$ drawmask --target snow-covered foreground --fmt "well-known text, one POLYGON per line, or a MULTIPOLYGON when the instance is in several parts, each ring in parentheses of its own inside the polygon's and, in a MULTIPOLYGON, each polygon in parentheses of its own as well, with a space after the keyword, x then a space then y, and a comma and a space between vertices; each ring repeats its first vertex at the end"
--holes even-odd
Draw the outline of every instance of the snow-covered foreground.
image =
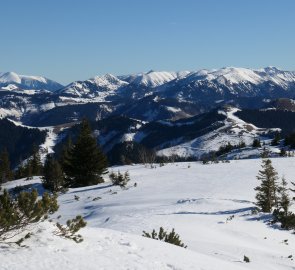
MULTIPOLYGON (((84 240, 81 244, 77 244, 70 240, 65 240, 53 235, 54 227, 53 223, 44 223, 39 226, 40 231, 25 242, 26 248, 0 246, 0 268, 9 270, 18 269, 175 269, 229 270, 250 269, 268 270, 295 269, 294 261, 287 257, 294 256, 295 236, 291 232, 282 230, 276 225, 272 226, 267 223, 269 216, 260 214, 251 214, 255 193, 253 189, 258 183, 255 177, 260 167, 261 160, 244 160, 208 165, 197 163, 177 163, 151 169, 141 165, 110 168, 123 172, 128 170, 131 176, 131 181, 127 190, 112 186, 108 183, 95 186, 70 190, 59 198, 60 209, 53 217, 54 222, 57 216, 62 215, 60 223, 79 214, 83 215, 88 223, 87 227, 81 230, 84 240), (174 228, 188 248, 186 249, 142 237, 142 231, 158 230, 160 226, 170 230, 174 228), (243 263, 244 254, 250 258, 250 263, 243 263), (74 195, 79 196, 79 200, 74 199, 74 195), (133 186, 136 181, 137 187, 133 186)), ((295 158, 278 158, 273 160, 274 167, 291 182, 295 177, 295 158)), ((23 179, 8 184, 7 188, 23 184, 23 179)), ((39 180, 35 179, 24 184, 34 183, 38 186, 39 180)))

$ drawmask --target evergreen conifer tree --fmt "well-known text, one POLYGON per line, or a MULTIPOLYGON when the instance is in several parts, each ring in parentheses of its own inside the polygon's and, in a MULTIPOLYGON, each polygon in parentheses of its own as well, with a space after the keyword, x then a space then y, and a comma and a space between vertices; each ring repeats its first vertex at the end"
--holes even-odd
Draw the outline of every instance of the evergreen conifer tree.
POLYGON ((80 134, 79 135, 76 142, 70 150, 69 155, 65 162, 65 172, 68 178, 69 186, 75 187, 93 185, 98 183, 103 182, 102 175, 103 174, 107 173, 107 161, 106 157, 101 150, 97 145, 96 140, 92 135, 91 129, 89 123, 84 119, 81 124, 80 134))
POLYGON ((8 239, 12 238, 18 234, 23 232, 26 228, 29 225, 46 219, 48 215, 53 213, 57 211, 58 209, 57 199, 56 196, 51 196, 46 193, 44 193, 41 199, 38 199, 38 192, 35 190, 28 192, 24 191, 15 196, 11 196, 7 190, 3 190, 5 191, 0 195, 0 243, 8 239))
POLYGON ((274 168, 270 159, 263 159, 262 162, 262 170, 260 170, 258 175, 257 178, 262 183, 254 189, 257 191, 256 198, 256 205, 261 208, 262 211, 270 213, 273 207, 276 206, 278 201, 277 196, 277 182, 278 178, 276 170, 274 168))
POLYGON ((295 214, 290 211, 289 210, 289 209, 291 205, 291 200, 288 193, 287 183, 284 177, 283 176, 282 181, 282 182, 278 190, 279 192, 279 208, 274 210, 274 214, 273 212, 275 222, 279 222, 281 223, 281 227, 285 229, 295 229, 295 214))
POLYGON ((48 189, 53 192, 56 192, 62 189, 64 184, 64 176, 60 165, 58 161, 53 158, 52 155, 47 155, 46 161, 45 161, 43 173, 44 175, 42 182, 45 188, 48 189))
POLYGON ((63 168, 65 167, 69 159, 70 152, 72 147, 73 147, 71 136, 69 135, 67 138, 67 140, 65 144, 63 144, 60 157, 59 160, 60 163, 63 168))
POLYGON ((280 208, 284 211, 285 215, 287 215, 289 211, 290 203, 291 205, 291 200, 289 196, 288 191, 287 183, 285 177, 282 177, 281 184, 278 189, 279 197, 278 203, 280 208))
POLYGON ((40 156, 38 148, 36 145, 33 145, 33 151, 32 156, 29 162, 31 164, 29 164, 31 168, 31 173, 33 176, 37 176, 41 174, 42 170, 42 165, 40 156))
POLYGON ((8 151, 5 149, 1 152, 0 157, 0 183, 3 183, 12 180, 13 176, 13 174, 10 167, 10 163, 8 151))

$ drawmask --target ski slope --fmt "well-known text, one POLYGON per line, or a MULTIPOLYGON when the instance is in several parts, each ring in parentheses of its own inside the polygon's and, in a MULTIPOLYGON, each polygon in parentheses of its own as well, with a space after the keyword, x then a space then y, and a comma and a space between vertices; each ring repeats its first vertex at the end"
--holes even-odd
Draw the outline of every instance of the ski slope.
MULTIPOLYGON (((235 270, 244 269, 263 270, 278 270, 295 269, 295 264, 290 255, 294 257, 295 236, 289 231, 281 230, 278 224, 272 226, 268 223, 270 216, 266 214, 253 214, 255 195, 253 188, 259 184, 256 178, 261 163, 261 159, 231 161, 227 163, 204 165, 197 162, 168 164, 162 167, 153 168, 141 165, 114 167, 109 171, 129 171, 131 179, 127 189, 112 186, 109 182, 95 186, 73 189, 59 197, 60 210, 51 218, 56 222, 58 215, 62 216, 58 221, 63 223, 79 214, 83 215, 88 224, 86 228, 81 230, 84 240, 80 245, 69 240, 65 240, 53 235, 54 227, 53 223, 46 222, 32 230, 36 231, 33 237, 25 241, 27 248, 0 246, 0 255, 1 269, 9 270, 20 269, 138 269, 162 269, 235 270), (158 230, 161 225, 168 230, 174 228, 188 248, 186 249, 142 237, 142 231, 158 230), (250 263, 243 262, 244 255, 250 258, 250 263), (75 199, 75 194, 79 199, 75 199)), ((280 176, 284 175, 288 181, 295 181, 294 158, 275 158, 273 164, 280 176)), ((18 185, 33 184, 42 192, 39 177, 28 181, 18 180, 5 185, 7 189, 18 185)))

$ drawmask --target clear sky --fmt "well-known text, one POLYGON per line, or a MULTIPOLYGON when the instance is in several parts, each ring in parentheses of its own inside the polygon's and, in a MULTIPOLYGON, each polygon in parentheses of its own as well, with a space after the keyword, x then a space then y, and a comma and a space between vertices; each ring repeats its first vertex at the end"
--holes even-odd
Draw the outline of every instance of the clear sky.
POLYGON ((81 80, 106 73, 118 75, 152 70, 197 70, 203 68, 218 68, 226 66, 232 66, 258 68, 268 66, 275 66, 288 70, 295 70, 295 0, 2 0, 1 4, 0 23, 0 71, 14 71, 20 74, 45 76, 65 84, 75 80, 81 80))

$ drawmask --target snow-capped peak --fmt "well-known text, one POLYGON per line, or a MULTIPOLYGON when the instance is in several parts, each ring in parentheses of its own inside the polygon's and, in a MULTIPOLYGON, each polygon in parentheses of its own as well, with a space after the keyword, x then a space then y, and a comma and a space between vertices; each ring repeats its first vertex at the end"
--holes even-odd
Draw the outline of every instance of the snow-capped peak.
POLYGON ((103 101, 107 98, 109 94, 111 95, 115 95, 115 91, 122 87, 128 85, 129 83, 122 80, 111 74, 104 74, 106 75, 96 76, 90 79, 83 81, 77 81, 70 84, 64 88, 59 91, 59 94, 65 94, 79 97, 92 98, 97 97, 99 101, 103 101))
POLYGON ((88 81, 92 81, 99 87, 105 87, 109 89, 107 90, 115 90, 122 86, 127 85, 128 85, 128 83, 119 79, 115 76, 111 74, 107 74, 100 76, 96 76, 92 79, 91 79, 88 81))
POLYGON ((19 89, 17 88, 28 90, 28 89, 39 90, 43 89, 45 90, 54 91, 59 89, 63 86, 62 85, 56 82, 40 76, 36 76, 20 75, 14 72, 0 72, 0 88, 5 87, 9 85, 11 89, 19 89))
POLYGON ((149 72, 136 74, 122 77, 123 78, 130 83, 140 86, 144 86, 153 88, 164 84, 175 79, 183 77, 184 77, 191 72, 187 71, 175 72, 160 71, 156 71, 150 70, 149 72))
POLYGON ((262 80, 262 78, 251 69, 241 68, 229 67, 227 67, 211 73, 212 75, 217 77, 217 80, 221 80, 219 79, 224 78, 232 83, 237 84, 241 83, 242 82, 249 82, 255 84, 259 84, 262 80))
POLYGON ((4 73, 0 73, 0 83, 16 83, 20 84, 21 83, 21 79, 19 75, 14 72, 6 72, 4 73))

